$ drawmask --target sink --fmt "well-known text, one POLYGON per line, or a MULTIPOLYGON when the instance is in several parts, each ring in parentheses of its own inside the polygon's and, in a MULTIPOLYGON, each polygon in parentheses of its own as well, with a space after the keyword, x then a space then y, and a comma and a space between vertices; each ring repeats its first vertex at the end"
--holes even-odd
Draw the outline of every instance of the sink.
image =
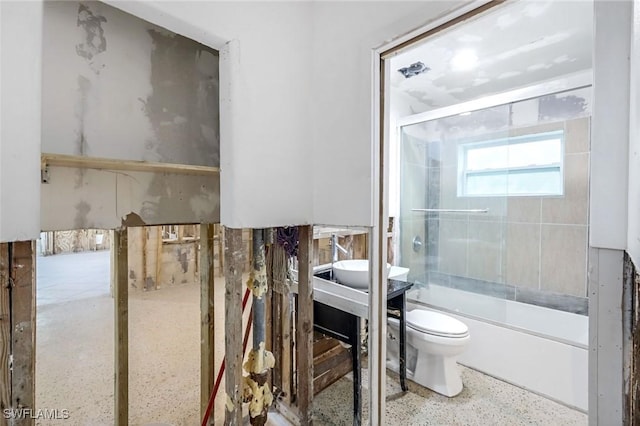
MULTIPOLYGON (((341 284, 354 288, 361 289, 368 289, 370 280, 369 271, 369 260, 363 259, 354 259, 350 260, 344 260, 333 263, 333 277, 341 284)), ((391 266, 391 265, 387 264, 387 274, 388 276, 391 266)))

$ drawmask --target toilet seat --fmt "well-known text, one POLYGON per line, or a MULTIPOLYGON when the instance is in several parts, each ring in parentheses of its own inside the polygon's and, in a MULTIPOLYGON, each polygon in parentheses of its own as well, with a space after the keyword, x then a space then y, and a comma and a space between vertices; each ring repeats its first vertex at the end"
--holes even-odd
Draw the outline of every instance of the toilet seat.
POLYGON ((453 338, 462 338, 469 335, 468 327, 462 322, 452 317, 436 312, 419 309, 415 309, 406 313, 406 320, 407 326, 417 331, 435 336, 453 338))

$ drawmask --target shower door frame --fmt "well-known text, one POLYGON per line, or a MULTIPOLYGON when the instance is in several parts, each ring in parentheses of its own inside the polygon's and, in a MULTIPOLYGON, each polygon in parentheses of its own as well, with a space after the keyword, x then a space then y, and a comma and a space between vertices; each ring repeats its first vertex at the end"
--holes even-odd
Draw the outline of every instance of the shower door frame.
MULTIPOLYGON (((601 422, 621 424, 627 416, 630 385, 634 379, 630 371, 631 310, 629 282, 623 281, 623 265, 628 235, 629 166, 630 116, 638 108, 630 99, 630 91, 637 88, 631 80, 631 72, 637 73, 637 60, 628 58, 638 47, 640 28, 631 18, 640 8, 638 1, 634 2, 607 2, 594 0, 593 97, 591 140, 593 154, 590 166, 589 263, 589 388, 589 423, 595 425, 601 422)), ((402 50, 440 31, 499 5, 505 1, 476 0, 465 4, 443 17, 373 49, 372 56, 373 83, 372 92, 373 197, 372 212, 375 226, 370 250, 373 274, 371 303, 382 307, 386 301, 381 265, 386 261, 387 249, 384 243, 388 224, 389 154, 390 135, 389 98, 386 94, 390 86, 387 76, 392 75, 388 59, 402 50)), ((385 388, 379 389, 384 376, 384 357, 386 324, 382 321, 371 336, 371 346, 379 349, 371 354, 369 362, 372 388, 370 395, 371 424, 384 424, 385 408, 385 388)))

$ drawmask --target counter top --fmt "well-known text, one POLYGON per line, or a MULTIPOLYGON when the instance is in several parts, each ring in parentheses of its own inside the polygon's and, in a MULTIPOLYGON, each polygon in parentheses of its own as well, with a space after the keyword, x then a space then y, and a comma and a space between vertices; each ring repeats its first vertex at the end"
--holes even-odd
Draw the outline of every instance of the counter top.
MULTIPOLYGON (((329 271, 320 271, 315 273, 313 278, 314 292, 314 300, 352 314, 362 318, 368 319, 368 306, 369 296, 367 292, 340 284, 329 279, 329 271)), ((388 300, 398 296, 407 291, 414 284, 410 282, 396 280, 388 280, 387 295, 388 300)), ((298 289, 297 282, 294 282, 291 288, 292 292, 297 293, 298 289)))

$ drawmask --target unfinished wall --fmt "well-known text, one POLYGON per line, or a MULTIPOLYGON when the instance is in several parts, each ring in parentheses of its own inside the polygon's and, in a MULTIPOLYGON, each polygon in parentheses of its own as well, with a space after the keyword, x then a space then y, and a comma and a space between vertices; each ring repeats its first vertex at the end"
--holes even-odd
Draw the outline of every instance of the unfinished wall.
MULTIPOLYGON (((131 291, 150 291, 178 285, 199 283, 200 263, 200 234, 199 225, 175 226, 180 229, 176 238, 169 238, 164 234, 161 226, 135 227, 128 228, 128 247, 129 287, 131 291), (187 226, 192 228, 188 235, 184 230, 187 226)), ((214 239, 214 277, 224 277, 223 235, 221 226, 215 226, 216 232, 214 239)), ((243 252, 248 254, 244 260, 244 272, 250 271, 251 250, 251 230, 245 229, 242 233, 243 252)))
POLYGON ((312 166, 310 128, 310 104, 314 102, 309 96, 311 84, 312 52, 310 48, 312 11, 312 2, 126 2, 112 1, 114 6, 138 15, 150 21, 220 49, 221 53, 221 74, 226 79, 222 85, 221 171, 222 223, 233 228, 262 227, 310 223, 312 214, 312 166))
POLYGON ((223 121, 221 194, 222 198, 222 223, 234 227, 259 227, 311 223, 362 225, 372 225, 373 156, 372 151, 372 49, 390 39, 425 23, 464 2, 295 2, 291 3, 231 2, 211 2, 193 3, 188 8, 177 2, 127 3, 113 2, 114 6, 130 11, 170 29, 213 43, 233 40, 236 46, 229 57, 222 60, 222 72, 227 74, 232 92, 228 123, 223 121))
POLYGON ((40 234, 40 238, 38 250, 39 254, 47 256, 50 255, 65 253, 72 253, 85 251, 108 250, 111 248, 111 243, 110 232, 106 230, 88 229, 80 229, 82 230, 54 231, 44 232, 40 234))
MULTIPOLYGON (((215 50, 151 24, 100 2, 52 2, 44 2, 42 120, 42 152, 80 156, 219 167, 219 102, 218 55, 215 50)), ((120 225, 122 218, 132 212, 140 216, 144 223, 218 222, 219 218, 219 177, 133 172, 117 172, 51 167, 48 183, 42 186, 42 228, 48 230, 96 227, 111 228, 120 225)))

